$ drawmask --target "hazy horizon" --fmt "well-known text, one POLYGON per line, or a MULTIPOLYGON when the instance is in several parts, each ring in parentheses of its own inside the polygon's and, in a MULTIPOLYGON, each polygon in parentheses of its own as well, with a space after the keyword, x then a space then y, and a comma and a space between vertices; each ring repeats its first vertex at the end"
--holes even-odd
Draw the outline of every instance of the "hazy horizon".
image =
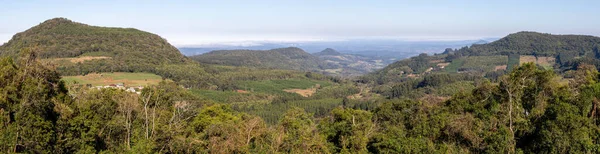
POLYGON ((556 34, 569 34, 600 35, 600 21, 594 20, 594 15, 600 14, 600 10, 594 9, 600 2, 596 1, 543 1, 539 0, 529 1, 471 1, 467 0, 449 1, 379 1, 375 2, 351 1, 300 1, 302 2, 261 0, 252 2, 244 1, 237 2, 227 1, 169 1, 168 3, 159 1, 111 1, 91 2, 67 1, 57 2, 35 1, 4 1, 0 7, 0 13, 5 15, 0 17, 3 22, 0 26, 0 42, 6 42, 14 35, 51 18, 64 17, 74 21, 97 26, 135 28, 157 34, 165 38, 178 47, 211 44, 232 44, 266 42, 330 41, 356 39, 394 39, 415 41, 432 40, 469 40, 500 37, 520 31, 533 31, 556 34))

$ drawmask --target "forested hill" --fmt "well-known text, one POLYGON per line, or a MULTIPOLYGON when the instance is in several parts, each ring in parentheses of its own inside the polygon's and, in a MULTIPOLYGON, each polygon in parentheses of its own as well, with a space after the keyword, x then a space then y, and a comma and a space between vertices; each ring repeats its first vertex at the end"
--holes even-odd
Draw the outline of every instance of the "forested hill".
POLYGON ((554 69, 558 71, 563 71, 574 68, 580 63, 586 63, 600 66, 600 62, 597 57, 600 57, 600 37, 581 35, 557 35, 534 32, 518 32, 507 36, 491 43, 481 44, 475 44, 469 47, 464 47, 460 49, 447 49, 443 54, 433 55, 428 55, 424 54, 414 57, 396 62, 373 74, 378 74, 380 82, 386 82, 390 76, 418 76, 424 73, 441 72, 447 72, 451 73, 456 72, 463 73, 467 72, 482 73, 487 73, 502 70, 509 70, 520 63, 533 62, 548 69, 554 69))
POLYGON ((236 66, 241 66, 261 68, 286 69, 291 70, 315 71, 324 69, 328 67, 326 63, 317 57, 306 52, 299 48, 293 47, 281 48, 269 50, 223 50, 213 51, 204 54, 191 57, 193 59, 202 63, 223 65, 236 66))
POLYGON ((467 90, 475 86, 474 81, 484 78, 494 81, 504 74, 525 63, 533 63, 538 67, 554 71, 569 77, 571 72, 582 64, 590 64, 600 68, 600 38, 595 36, 577 35, 557 35, 533 32, 517 32, 493 42, 482 44, 476 44, 458 49, 447 49, 441 54, 430 55, 424 54, 395 62, 382 69, 362 77, 360 81, 377 85, 378 92, 392 98, 397 97, 405 97, 418 98, 429 95, 451 96, 457 92, 467 90))
POLYGON ((329 56, 333 56, 342 55, 341 53, 335 50, 330 48, 326 48, 326 49, 320 52, 315 53, 312 55, 319 56, 324 56, 328 55, 329 56))
POLYGON ((7 56, 16 57, 22 49, 31 49, 38 51, 37 55, 41 58, 59 65, 58 70, 65 74, 75 74, 91 72, 116 71, 150 71, 153 66, 165 64, 178 64, 185 63, 186 59, 175 47, 171 45, 163 38, 157 35, 131 28, 116 28, 92 26, 76 22, 63 18, 55 18, 46 21, 23 32, 14 35, 12 39, 0 47, 0 55, 7 56), (74 68, 76 63, 83 63, 83 65, 77 66, 82 68, 74 68))
POLYGON ((600 37, 581 35, 556 35, 544 33, 532 32, 517 32, 509 35, 499 40, 485 44, 475 44, 471 47, 458 50, 459 53, 467 53, 471 55, 510 54, 532 55, 555 56, 565 52, 576 52, 582 54, 596 50, 600 47, 600 37))

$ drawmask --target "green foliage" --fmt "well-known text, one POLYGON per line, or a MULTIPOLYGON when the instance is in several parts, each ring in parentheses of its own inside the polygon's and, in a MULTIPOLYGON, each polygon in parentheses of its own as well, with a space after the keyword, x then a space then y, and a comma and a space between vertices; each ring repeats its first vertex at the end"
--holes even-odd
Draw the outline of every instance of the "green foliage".
POLYGON ((379 92, 390 98, 420 98, 427 94, 433 94, 436 96, 451 96, 461 90, 470 90, 473 86, 472 82, 481 79, 481 77, 474 75, 464 73, 462 74, 445 74, 440 73, 436 74, 430 74, 426 75, 422 78, 414 79, 409 80, 395 84, 389 89, 384 90, 379 92))
POLYGON ((54 109, 56 105, 71 101, 67 95, 67 91, 57 72, 45 68, 35 60, 36 54, 28 50, 23 50, 21 58, 18 63, 14 63, 11 58, 2 58, 0 61, 0 67, 2 79, 0 79, 0 120, 0 144, 0 151, 9 153, 22 152, 50 153, 57 142, 55 125, 59 115, 54 109))
POLYGON ((331 111, 331 116, 326 118, 321 122, 320 129, 322 130, 328 141, 334 144, 334 152, 339 153, 367 153, 367 144, 370 137, 374 134, 375 130, 375 126, 371 120, 372 116, 370 112, 360 110, 337 108, 331 111))
POLYGON ((325 153, 329 152, 325 138, 318 132, 316 123, 314 123, 312 115, 308 114, 303 110, 299 108, 292 108, 286 112, 277 126, 277 130, 281 132, 283 136, 279 144, 278 149, 279 151, 289 153, 325 153))

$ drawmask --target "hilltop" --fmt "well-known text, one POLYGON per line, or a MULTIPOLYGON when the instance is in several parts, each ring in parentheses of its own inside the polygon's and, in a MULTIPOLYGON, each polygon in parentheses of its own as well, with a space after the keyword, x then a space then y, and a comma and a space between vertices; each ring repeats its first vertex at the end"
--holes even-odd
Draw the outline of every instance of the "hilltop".
POLYGON ((326 49, 320 52, 315 53, 312 55, 319 56, 324 56, 328 55, 333 56, 341 55, 341 53, 335 50, 330 48, 326 48, 326 49))
POLYGON ((470 54, 485 55, 494 55, 501 54, 505 55, 509 54, 532 55, 557 56, 558 54, 566 52, 581 52, 581 54, 585 54, 585 52, 589 52, 600 46, 600 39, 599 37, 584 35, 555 35, 546 33, 530 32, 525 31, 511 34, 505 37, 493 42, 485 44, 476 44, 468 48, 461 49, 457 52, 466 52, 470 54))
POLYGON ((45 21, 23 32, 18 33, 12 37, 12 39, 0 47, 0 55, 15 57, 24 49, 29 49, 37 52, 37 55, 44 61, 57 65, 59 71, 64 74, 83 74, 91 72, 111 72, 124 71, 131 72, 152 71, 154 66, 165 64, 179 64, 186 63, 186 59, 175 47, 170 44, 163 38, 155 34, 131 28, 118 28, 93 26, 72 21, 65 18, 56 18, 45 21))

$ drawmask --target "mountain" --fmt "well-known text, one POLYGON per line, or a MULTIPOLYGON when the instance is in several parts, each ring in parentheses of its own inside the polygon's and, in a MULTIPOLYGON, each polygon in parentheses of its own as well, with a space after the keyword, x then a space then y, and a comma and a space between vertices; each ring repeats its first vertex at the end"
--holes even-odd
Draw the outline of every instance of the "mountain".
MULTIPOLYGON (((384 57, 388 60, 396 60, 418 55, 420 53, 428 53, 430 54, 439 53, 447 48, 460 48, 465 46, 469 46, 480 40, 466 40, 444 41, 420 40, 406 40, 394 38, 381 38, 379 39, 360 39, 338 40, 301 41, 286 42, 268 41, 255 41, 233 42, 208 44, 192 46, 185 46, 179 48, 182 53, 187 56, 192 56, 216 50, 237 50, 241 49, 254 50, 268 50, 277 48, 294 47, 300 48, 309 53, 316 53, 321 51, 326 48, 330 48, 335 49, 341 53, 374 57, 384 57)), ((496 40, 495 38, 483 38, 482 40, 488 41, 496 40)))
POLYGON ((327 63, 299 48, 293 47, 286 48, 281 48, 269 50, 222 50, 212 51, 201 55, 193 56, 191 58, 201 63, 222 65, 254 67, 258 68, 279 69, 297 70, 306 71, 316 71, 328 68, 327 63))
POLYGON ((335 50, 330 48, 326 48, 326 49, 320 52, 316 53, 315 53, 312 55, 319 56, 334 56, 341 55, 341 53, 335 50))
POLYGON ((479 40, 479 41, 472 43, 475 44, 485 44, 490 43, 488 41, 484 40, 479 40))
POLYGON ((23 32, 18 33, 12 37, 10 41, 0 46, 0 55, 16 57, 24 49, 29 49, 37 52, 38 56, 43 60, 58 65, 57 68, 63 74, 84 74, 90 72, 124 71, 128 72, 135 71, 151 71, 154 66, 165 64, 177 64, 186 63, 187 59, 175 47, 170 44, 163 38, 154 34, 131 28, 117 28, 93 26, 75 22, 64 18, 55 18, 46 21, 23 32))
POLYGON ((510 53, 525 55, 536 55, 555 56, 561 53, 568 52, 581 52, 581 54, 591 51, 600 46, 600 39, 599 37, 583 35, 555 35, 546 33, 530 32, 518 32, 507 36, 496 41, 486 44, 474 45, 469 48, 462 49, 457 52, 467 52, 471 54, 485 55, 504 54, 512 54, 510 53))

